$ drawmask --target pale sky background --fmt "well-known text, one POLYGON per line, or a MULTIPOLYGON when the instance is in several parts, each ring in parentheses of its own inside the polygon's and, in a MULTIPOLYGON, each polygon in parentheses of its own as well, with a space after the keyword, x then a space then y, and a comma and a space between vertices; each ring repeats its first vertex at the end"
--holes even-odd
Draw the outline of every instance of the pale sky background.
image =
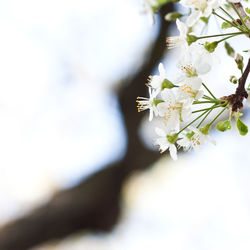
MULTIPOLYGON (((122 156, 125 146, 124 132, 117 102, 112 90, 117 87, 116 82, 130 71, 139 66, 141 62, 134 60, 141 55, 154 36, 154 28, 150 24, 148 16, 142 14, 141 4, 132 0, 80 1, 25 1, 9 0, 0 2, 0 140, 0 224, 26 211, 42 200, 49 198, 52 191, 73 185, 79 179, 97 170, 101 166, 122 156)), ((221 133, 215 131, 211 134, 217 140, 217 145, 208 144, 199 152, 190 152, 179 156, 179 161, 174 162, 168 158, 162 160, 152 170, 133 177, 128 183, 125 189, 124 211, 121 223, 113 230, 112 234, 82 236, 78 235, 50 249, 68 249, 77 250, 83 248, 97 250, 112 249, 156 249, 188 250, 213 249, 242 250, 250 248, 250 173, 249 166, 250 156, 248 151, 250 135, 241 137, 234 127, 231 132, 221 133)), ((221 96, 233 92, 234 86, 226 80, 234 72, 239 75, 231 58, 226 57, 222 47, 218 52, 220 60, 213 70, 204 80, 217 86, 216 95, 221 96)), ((176 51, 171 51, 164 62, 170 79, 175 76, 176 51)), ((231 40, 236 47, 240 43, 245 50, 244 38, 231 40)), ((214 19, 212 29, 207 31, 212 33, 217 26, 214 19)), ((249 114, 244 117, 244 122, 250 121, 249 114)), ((173 24, 172 34, 177 34, 173 24)), ((148 123, 143 128, 148 132, 148 123)))

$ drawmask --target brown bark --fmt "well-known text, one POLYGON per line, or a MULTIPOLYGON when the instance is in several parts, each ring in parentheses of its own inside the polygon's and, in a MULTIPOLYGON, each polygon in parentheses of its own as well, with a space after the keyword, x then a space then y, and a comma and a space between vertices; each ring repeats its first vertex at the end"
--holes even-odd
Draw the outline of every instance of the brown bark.
POLYGON ((112 164, 100 171, 90 176, 74 187, 57 193, 48 203, 38 208, 29 214, 8 224, 0 230, 0 250, 24 250, 45 242, 49 240, 61 238, 71 234, 80 230, 105 231, 109 230, 116 224, 119 217, 120 211, 121 188, 125 180, 133 171, 145 169, 159 158, 158 152, 154 152, 149 150, 144 147, 139 138, 137 133, 143 114, 137 113, 136 106, 136 97, 139 95, 146 95, 146 90, 145 83, 148 75, 150 74, 164 54, 165 48, 165 41, 168 25, 164 19, 164 15, 171 10, 171 4, 162 8, 160 12, 160 29, 157 37, 150 51, 148 58, 143 65, 140 71, 122 85, 118 93, 119 101, 127 133, 128 144, 125 157, 118 162, 112 164))

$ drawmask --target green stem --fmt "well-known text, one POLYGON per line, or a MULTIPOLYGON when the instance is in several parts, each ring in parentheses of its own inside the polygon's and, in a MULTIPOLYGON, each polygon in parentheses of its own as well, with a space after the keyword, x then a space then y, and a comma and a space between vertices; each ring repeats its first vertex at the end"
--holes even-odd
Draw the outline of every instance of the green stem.
POLYGON ((233 22, 231 22, 218 14, 214 11, 213 10, 213 14, 219 17, 220 18, 234 27, 242 31, 243 33, 244 31, 241 27, 237 25, 233 22))
POLYGON ((227 106, 225 107, 224 108, 209 124, 210 125, 212 125, 217 118, 225 111, 226 108, 227 110, 227 106))
POLYGON ((211 112, 213 109, 210 109, 208 112, 197 126, 198 129, 203 122, 208 116, 211 112))
POLYGON ((204 112, 202 114, 196 118, 191 122, 183 128, 176 134, 178 135, 179 134, 189 126, 192 124, 204 115, 208 112, 208 110, 204 112))
POLYGON ((214 105, 211 107, 203 109, 193 111, 192 113, 195 113, 207 110, 214 109, 222 106, 218 104, 219 105, 214 105))
POLYGON ((219 43, 230 38, 234 37, 234 35, 230 36, 227 37, 217 41, 219 43))
MULTIPOLYGON (((232 21, 235 21, 235 19, 225 10, 221 7, 219 7, 224 13, 232 19, 232 21)), ((237 23, 237 25, 238 25, 238 24, 237 23)))
POLYGON ((211 103, 218 104, 221 102, 218 100, 211 100, 207 101, 195 101, 193 102, 194 106, 196 104, 200 104, 211 103))
POLYGON ((250 32, 249 28, 247 26, 241 16, 237 9, 233 3, 231 3, 231 7, 232 6, 234 10, 237 14, 245 28, 248 32, 250 32))
MULTIPOLYGON (((215 100, 215 99, 212 98, 206 95, 203 95, 203 97, 202 98, 207 100, 215 100)), ((217 99, 216 100, 217 100, 217 99)))
POLYGON ((199 37, 197 37, 197 41, 199 39, 210 38, 214 37, 227 36, 232 36, 233 35, 234 36, 243 34, 247 34, 247 32, 232 32, 234 33, 219 34, 215 35, 211 35, 199 37))
POLYGON ((202 84, 208 92, 213 98, 217 100, 217 99, 212 93, 207 86, 203 83, 202 84))

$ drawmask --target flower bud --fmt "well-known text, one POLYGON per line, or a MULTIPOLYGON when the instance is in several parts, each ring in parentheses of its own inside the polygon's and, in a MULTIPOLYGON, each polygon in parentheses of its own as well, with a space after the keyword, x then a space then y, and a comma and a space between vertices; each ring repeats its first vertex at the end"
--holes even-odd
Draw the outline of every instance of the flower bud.
POLYGON ((236 56, 235 55, 235 52, 233 48, 232 48, 228 42, 225 42, 224 46, 228 55, 232 57, 236 56))
POLYGON ((238 67, 238 70, 239 68, 242 72, 244 66, 243 59, 243 57, 239 54, 237 53, 235 57, 235 61, 238 67))
POLYGON ((233 75, 229 77, 231 78, 229 79, 231 83, 232 82, 233 84, 237 84, 238 83, 238 79, 234 76, 233 75))

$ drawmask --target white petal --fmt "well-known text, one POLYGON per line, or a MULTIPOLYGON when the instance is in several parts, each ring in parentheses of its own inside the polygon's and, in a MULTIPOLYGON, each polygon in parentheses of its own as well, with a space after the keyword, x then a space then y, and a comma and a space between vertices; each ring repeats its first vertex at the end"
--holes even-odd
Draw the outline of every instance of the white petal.
POLYGON ((152 121, 153 117, 153 111, 154 110, 150 109, 149 120, 150 121, 152 121))
POLYGON ((191 77, 190 79, 190 83, 192 87, 192 89, 197 90, 199 90, 202 84, 202 82, 201 78, 197 77, 191 77))
POLYGON ((164 67, 162 63, 160 63, 158 67, 159 72, 161 77, 163 77, 164 79, 165 75, 165 71, 164 67))
POLYGON ((180 37, 184 39, 186 38, 186 36, 188 29, 185 23, 180 21, 181 20, 177 19, 176 22, 177 27, 180 33, 180 37))
POLYGON ((204 91, 203 90, 199 90, 197 94, 196 95, 195 99, 197 99, 197 100, 201 98, 202 98, 203 94, 204 96, 204 91))
POLYGON ((188 27, 192 27, 199 19, 201 17, 201 13, 200 11, 192 10, 192 12, 188 17, 186 21, 186 23, 188 27))
POLYGON ((164 89, 161 93, 162 98, 166 101, 169 102, 173 102, 174 104, 175 100, 175 96, 174 94, 171 90, 167 89, 164 89))
POLYGON ((169 147, 170 155, 173 160, 177 160, 177 150, 175 145, 174 144, 170 144, 169 147))
POLYGON ((155 129, 156 134, 162 137, 165 137, 166 136, 166 132, 162 129, 157 127, 155 129))

